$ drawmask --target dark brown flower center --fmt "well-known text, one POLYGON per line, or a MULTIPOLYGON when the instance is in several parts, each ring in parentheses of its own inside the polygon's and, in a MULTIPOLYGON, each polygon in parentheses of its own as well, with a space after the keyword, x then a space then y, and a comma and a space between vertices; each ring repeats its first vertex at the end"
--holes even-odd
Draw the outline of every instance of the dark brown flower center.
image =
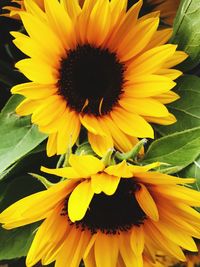
POLYGON ((82 112, 86 114, 102 115, 110 112, 119 99, 121 93, 124 80, 124 66, 117 58, 116 54, 109 51, 108 49, 99 48, 88 45, 79 46, 75 49, 68 52, 67 57, 61 60, 60 75, 58 85, 60 93, 66 100, 69 107, 78 112, 82 112))
MULTIPOLYGON (((142 224, 146 218, 146 215, 140 207, 135 197, 135 192, 141 189, 139 185, 135 183, 133 179, 121 179, 120 183, 115 193, 111 197, 103 193, 99 194, 95 194, 86 213, 86 214, 82 220, 75 222, 75 224, 78 228, 91 230, 92 235, 98 231, 108 234, 115 234, 119 233, 123 231, 128 231, 133 225, 138 226, 142 224)), ((65 210, 67 210, 67 200, 66 202, 65 210)))

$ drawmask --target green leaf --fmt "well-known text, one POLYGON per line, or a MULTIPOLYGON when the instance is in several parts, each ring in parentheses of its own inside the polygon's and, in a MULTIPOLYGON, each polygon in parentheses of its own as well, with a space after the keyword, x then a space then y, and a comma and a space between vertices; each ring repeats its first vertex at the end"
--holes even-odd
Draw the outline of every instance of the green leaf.
POLYGON ((181 171, 180 176, 183 177, 191 177, 196 178, 196 183, 194 185, 194 189, 198 190, 199 192, 200 190, 200 155, 195 161, 186 168, 181 171))
POLYGON ((36 228, 38 227, 38 223, 34 223, 36 224, 33 224, 18 228, 11 230, 6 230, 2 228, 0 228, 0 260, 6 260, 18 258, 25 256, 26 256, 31 244, 34 237, 36 228))
POLYGON ((0 114, 0 136, 1 140, 0 145, 0 173, 4 171, 18 160, 24 156, 40 144, 44 140, 46 139, 46 135, 39 132, 37 127, 31 124, 30 117, 19 117, 14 111, 16 107, 21 101, 23 97, 16 95, 11 97, 7 104, 0 114))
POLYGON ((13 164, 0 174, 0 180, 5 178, 14 177, 19 174, 25 174, 28 172, 33 171, 38 172, 40 169, 41 162, 41 158, 45 160, 46 159, 47 161, 46 150, 45 152, 46 147, 45 144, 42 143, 23 157, 13 164))
POLYGON ((198 0, 182 0, 174 22, 174 33, 171 42, 175 44, 178 44, 178 49, 180 50, 184 50, 189 56, 189 58, 183 63, 180 65, 186 70, 188 70, 193 68, 200 63, 200 28, 200 1, 198 0))
POLYGON ((2 120, 6 118, 6 116, 9 116, 9 114, 14 112, 15 109, 20 103, 24 98, 22 95, 13 95, 8 101, 5 106, 2 110, 0 114, 0 119, 2 120))
MULTIPOLYGON (((191 129, 171 134, 172 135, 165 136, 155 141, 150 145, 148 150, 143 160, 144 163, 151 163, 157 161, 167 163, 171 165, 171 167, 176 167, 176 172, 181 170, 193 162, 199 156, 200 152, 200 126, 195 128, 191 129)), ((162 166, 161 169, 169 169, 169 166, 162 166)), ((173 173, 173 169, 172 171, 171 173, 173 173)))
MULTIPOLYGON (((39 223, 36 223, 29 225, 12 230, 6 230, 0 227, 0 260, 5 260, 17 258, 24 256, 26 256, 27 253, 34 236, 34 230, 38 227, 39 223)), ((40 182, 32 177, 28 175, 22 177, 18 177, 9 183, 5 182, 0 182, 0 211, 2 211, 9 206, 18 200, 22 198, 37 192, 43 190, 44 188, 40 182)))
POLYGON ((174 114, 177 119, 177 122, 171 125, 167 126, 155 126, 156 130, 163 136, 163 135, 167 135, 172 133, 194 128, 200 126, 200 78, 196 76, 191 75, 187 75, 182 77, 178 80, 177 85, 175 89, 176 93, 178 93, 180 97, 180 99, 169 105, 168 106, 169 111, 173 114, 174 114))
MULTIPOLYGON (((194 190, 200 191, 200 156, 198 156, 198 157, 194 162, 184 169, 179 173, 179 177, 188 178, 188 177, 195 178, 196 178, 196 182, 190 185, 194 190)), ((195 207, 195 208, 199 213, 200 211, 200 207, 195 207)))

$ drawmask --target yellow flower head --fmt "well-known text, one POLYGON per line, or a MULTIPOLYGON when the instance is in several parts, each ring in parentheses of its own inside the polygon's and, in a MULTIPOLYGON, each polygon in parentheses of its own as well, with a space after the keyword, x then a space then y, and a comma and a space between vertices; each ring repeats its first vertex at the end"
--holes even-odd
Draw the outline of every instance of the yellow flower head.
POLYGON ((173 25, 173 22, 177 11, 180 3, 182 1, 178 0, 147 0, 147 6, 149 5, 153 7, 153 10, 158 11, 162 12, 161 13, 160 15, 162 19, 162 21, 168 25, 173 25))
POLYGON ((148 260, 145 261, 144 266, 144 267, 183 267, 183 266, 185 267, 187 263, 185 262, 181 262, 179 261, 175 258, 169 255, 164 254, 164 253, 160 251, 156 253, 156 261, 153 263, 148 260), (180 263, 180 266, 179 265, 180 263))
POLYGON ((198 240, 196 240, 196 244, 198 249, 198 252, 194 253, 196 252, 193 253, 189 251, 186 251, 185 253, 187 261, 184 266, 183 264, 181 267, 196 267, 200 266, 200 241, 198 240))
MULTIPOLYGON (((20 19, 19 12, 22 11, 26 10, 26 6, 25 5, 24 0, 12 0, 11 3, 15 5, 7 6, 6 5, 3 9, 9 12, 5 14, 2 15, 16 19, 20 19)), ((43 10, 44 8, 44 0, 34 0, 34 2, 38 4, 43 10)))
POLYGON ((200 205, 200 193, 184 186, 187 183, 193 183, 194 179, 183 179, 149 170, 160 165, 156 163, 145 166, 136 166, 130 165, 124 161, 111 166, 105 166, 102 160, 90 155, 81 156, 71 155, 69 159, 70 167, 55 169, 42 168, 43 171, 70 179, 59 183, 46 190, 27 197, 13 204, 0 214, 0 221, 7 230, 44 219, 37 232, 27 257, 27 266, 32 266, 41 260, 44 265, 56 260, 56 267, 78 267, 82 258, 86 267, 115 267, 120 266, 124 267, 143 266, 143 258, 155 261, 155 254, 159 250, 171 255, 182 261, 186 260, 181 248, 196 252, 197 248, 192 237, 200 238, 200 214, 191 207, 200 205))
MULTIPOLYGON (((161 11, 161 19, 168 25, 172 25, 175 16, 179 5, 180 4, 180 0, 145 0, 143 6, 145 10, 157 11, 161 11)), ((12 6, 7 6, 3 9, 5 9, 9 11, 9 16, 13 18, 20 19, 20 16, 17 14, 18 12, 26 9, 24 5, 24 0, 12 0, 12 3, 14 3, 18 5, 18 7, 12 6)), ((44 0, 33 0, 43 9, 44 9, 44 0)), ((79 4, 83 7, 84 0, 79 0, 79 4)))
POLYGON ((153 130, 149 123, 170 124, 176 121, 173 115, 169 113, 164 104, 172 102, 179 97, 171 90, 175 85, 174 81, 182 72, 171 68, 188 57, 184 52, 176 51, 177 46, 170 44, 163 45, 171 36, 171 29, 156 31, 160 20, 154 12, 138 19, 138 15, 143 1, 138 2, 126 13, 126 0, 117 1, 113 0, 86 0, 81 8, 77 0, 45 0, 45 13, 31 0, 25 0, 26 12, 21 12, 20 15, 25 28, 29 36, 18 32, 12 33, 15 38, 14 42, 19 49, 30 57, 19 61, 15 66, 32 81, 12 87, 12 93, 23 94, 26 98, 16 110, 19 115, 25 115, 32 114, 32 122, 38 125, 40 130, 49 135, 47 149, 47 155, 61 154, 66 152, 67 147, 72 146, 78 138, 81 128, 87 132, 89 141, 93 149, 97 154, 102 155, 110 148, 114 146, 121 151, 129 151, 137 141, 136 137, 154 137, 153 130))
POLYGON ((195 240, 198 250, 197 252, 185 251, 184 252, 184 253, 186 257, 186 262, 181 262, 171 256, 163 254, 162 252, 157 252, 156 258, 156 262, 154 263, 151 262, 147 260, 144 263, 144 267, 199 267, 200 265, 200 253, 199 251, 200 247, 199 240, 195 240))

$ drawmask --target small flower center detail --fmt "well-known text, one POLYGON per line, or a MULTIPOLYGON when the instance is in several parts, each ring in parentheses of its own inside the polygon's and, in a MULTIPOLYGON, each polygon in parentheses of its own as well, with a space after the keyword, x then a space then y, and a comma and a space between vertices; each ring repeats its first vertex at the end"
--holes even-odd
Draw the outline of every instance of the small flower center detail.
POLYGON ((61 59, 60 74, 58 82, 59 93, 65 98, 69 107, 78 112, 82 112, 83 114, 104 115, 111 111, 112 109, 117 103, 123 91, 124 75, 125 65, 119 62, 116 54, 106 49, 95 47, 88 45, 78 46, 73 50, 69 50, 66 58, 61 59))

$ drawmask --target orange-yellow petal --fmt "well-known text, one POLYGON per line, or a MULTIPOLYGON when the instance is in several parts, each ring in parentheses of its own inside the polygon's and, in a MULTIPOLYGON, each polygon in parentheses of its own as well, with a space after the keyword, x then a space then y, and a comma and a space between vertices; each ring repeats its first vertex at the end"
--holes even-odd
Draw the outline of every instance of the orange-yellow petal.
POLYGON ((152 128, 142 117, 138 115, 127 111, 121 108, 116 108, 111 112, 111 116, 114 121, 122 131, 129 135, 133 136, 142 137, 148 137, 152 138, 154 137, 154 133, 152 128))
POLYGON ((105 168, 104 172, 105 172, 110 175, 113 175, 117 177, 121 177, 128 178, 132 177, 132 171, 130 167, 130 165, 129 167, 124 159, 121 163, 114 165, 108 166, 110 167, 105 168))
POLYGON ((80 174, 81 177, 89 177, 93 174, 95 174, 101 171, 105 168, 105 166, 101 160, 91 155, 77 155, 71 154, 69 160, 70 165, 71 165, 76 172, 80 174))
POLYGON ((113 195, 115 192, 118 186, 120 181, 120 177, 115 177, 117 176, 110 175, 104 172, 103 172, 91 176, 91 185, 93 190, 95 194, 99 194, 102 192, 103 192, 108 195, 113 195))
POLYGON ((68 215, 71 221, 74 222, 80 220, 84 217, 86 213, 90 203, 92 199, 94 194, 92 189, 90 180, 86 180, 82 182, 72 191, 72 192, 69 198, 68 203, 68 215))
POLYGON ((144 185, 140 183, 140 185, 139 183, 140 189, 135 192, 135 196, 137 200, 138 203, 147 216, 151 218, 152 220, 157 221, 159 220, 159 215, 157 207, 155 202, 153 198, 148 190, 144 185))

